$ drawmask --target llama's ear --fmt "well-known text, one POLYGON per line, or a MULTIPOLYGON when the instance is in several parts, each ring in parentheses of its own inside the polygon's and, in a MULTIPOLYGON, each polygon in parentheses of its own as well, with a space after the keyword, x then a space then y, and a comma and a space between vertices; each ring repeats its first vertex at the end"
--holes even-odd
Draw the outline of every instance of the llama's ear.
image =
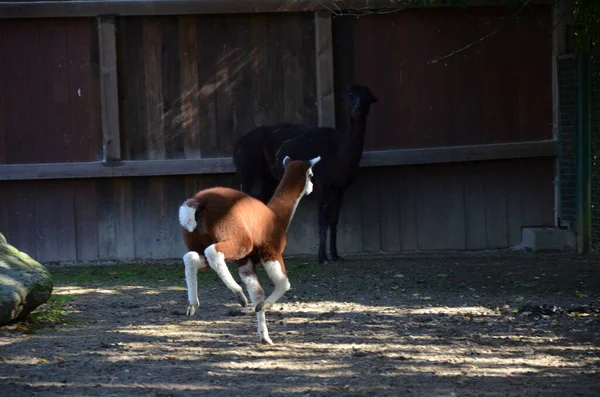
POLYGON ((309 161, 310 165, 311 168, 322 159, 321 158, 319 155, 318 157, 314 158, 309 161))
POLYGON ((286 156, 283 160, 283 163, 284 169, 287 165, 291 160, 289 156, 286 156))

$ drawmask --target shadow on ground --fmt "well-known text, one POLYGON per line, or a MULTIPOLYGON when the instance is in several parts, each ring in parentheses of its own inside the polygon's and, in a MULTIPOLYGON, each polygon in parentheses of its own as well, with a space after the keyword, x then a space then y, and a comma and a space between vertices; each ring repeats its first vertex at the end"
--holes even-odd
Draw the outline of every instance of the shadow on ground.
MULTIPOLYGON (((582 313, 535 316, 519 315, 516 310, 526 304, 549 304, 567 307, 600 305, 597 260, 562 255, 458 256, 354 258, 339 265, 320 266, 296 258, 287 265, 293 289, 266 315, 274 346, 259 345, 253 310, 238 307, 235 298, 210 271, 199 275, 201 307, 195 318, 185 318, 186 295, 183 267, 180 263, 108 266, 50 266, 56 280, 55 294, 71 296, 66 324, 46 325, 32 334, 25 334, 16 326, 0 328, 0 396, 182 396, 285 395, 318 396, 354 395, 401 396, 600 396, 599 317, 582 313)), ((267 293, 273 287, 260 272, 267 293)))

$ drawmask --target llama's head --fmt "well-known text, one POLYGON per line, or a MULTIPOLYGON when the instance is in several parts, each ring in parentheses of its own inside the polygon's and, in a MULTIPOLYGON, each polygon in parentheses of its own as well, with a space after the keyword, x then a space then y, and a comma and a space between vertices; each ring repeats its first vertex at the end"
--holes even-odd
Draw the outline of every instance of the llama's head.
POLYGON ((313 191, 313 184, 311 179, 313 175, 312 167, 321 160, 320 156, 307 161, 298 160, 292 161, 289 156, 286 156, 283 161, 283 165, 285 170, 284 178, 288 176, 297 182, 304 181, 304 186, 299 185, 303 190, 299 192, 301 196, 308 195, 313 191))
POLYGON ((348 91, 344 95, 344 99, 348 100, 350 109, 354 117, 364 117, 368 115, 370 107, 370 105, 377 102, 377 99, 368 87, 363 85, 354 85, 349 87, 348 91))

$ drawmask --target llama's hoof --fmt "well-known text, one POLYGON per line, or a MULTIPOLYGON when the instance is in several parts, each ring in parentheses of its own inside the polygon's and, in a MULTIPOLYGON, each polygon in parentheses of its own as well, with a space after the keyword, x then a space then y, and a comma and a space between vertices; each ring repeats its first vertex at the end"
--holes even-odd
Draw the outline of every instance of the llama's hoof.
POLYGON ((318 259, 318 263, 321 264, 328 264, 330 263, 328 259, 326 258, 328 257, 321 257, 319 258, 318 259))
POLYGON ((261 343, 264 344, 272 345, 274 344, 270 338, 269 336, 261 336, 261 343))
POLYGON ((248 301, 245 295, 244 295, 242 291, 241 293, 237 294, 238 301, 241 306, 245 308, 248 305, 248 301))
POLYGON ((255 312, 258 312, 263 311, 269 309, 272 305, 273 304, 267 301, 263 301, 263 302, 258 303, 255 308, 255 312))
POLYGON ((193 316, 195 314, 197 307, 198 306, 192 305, 188 305, 186 313, 186 316, 193 316))
POLYGON ((331 262, 335 263, 336 262, 340 262, 345 261, 345 259, 337 255, 332 255, 332 257, 331 262))

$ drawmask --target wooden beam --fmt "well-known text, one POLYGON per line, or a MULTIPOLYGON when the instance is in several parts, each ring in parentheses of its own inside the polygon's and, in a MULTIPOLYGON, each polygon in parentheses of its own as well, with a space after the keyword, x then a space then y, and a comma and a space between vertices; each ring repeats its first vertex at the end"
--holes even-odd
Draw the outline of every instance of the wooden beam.
POLYGON ((335 128, 335 112, 334 79, 333 48, 331 13, 326 11, 320 11, 315 13, 315 41, 316 75, 317 103, 318 111, 318 124, 322 127, 330 127, 335 128))
POLYGON ((103 161, 119 161, 121 156, 119 114, 118 82, 115 27, 115 18, 110 16, 99 17, 97 22, 98 30, 100 74, 101 108, 101 114, 103 137, 103 161))
POLYGON ((408 165, 450 163, 475 161, 541 157, 548 157, 557 156, 558 148, 556 141, 551 140, 537 141, 479 145, 459 146, 411 149, 364 152, 361 162, 361 167, 391 166, 408 165))
MULTIPOLYGON (((408 8, 403 2, 393 2, 389 0, 343 0, 329 1, 299 0, 150 0, 114 0, 110 1, 92 0, 53 0, 48 1, 14 1, 0 2, 0 18, 92 17, 107 15, 120 15, 124 16, 145 15, 217 14, 248 13, 299 12, 308 12, 328 10, 338 13, 349 9, 386 10, 408 8)), ((507 1, 477 0, 470 0, 468 6, 477 6, 502 5, 507 1)), ((452 7, 448 1, 439 0, 425 7, 452 7)), ((424 7, 421 5, 412 5, 411 8, 424 7)), ((540 0, 538 2, 550 2, 553 0, 540 0)))
MULTIPOLYGON (((234 173, 235 169, 231 158, 208 158, 204 159, 187 159, 107 162, 28 164, 0 164, 0 180, 24 180, 114 177, 149 176, 204 174, 234 173)), ((414 149, 409 149, 365 152, 360 163, 361 167, 395 166, 408 165, 449 163, 475 161, 557 156, 558 151, 557 144, 554 140, 497 144, 414 149)))

